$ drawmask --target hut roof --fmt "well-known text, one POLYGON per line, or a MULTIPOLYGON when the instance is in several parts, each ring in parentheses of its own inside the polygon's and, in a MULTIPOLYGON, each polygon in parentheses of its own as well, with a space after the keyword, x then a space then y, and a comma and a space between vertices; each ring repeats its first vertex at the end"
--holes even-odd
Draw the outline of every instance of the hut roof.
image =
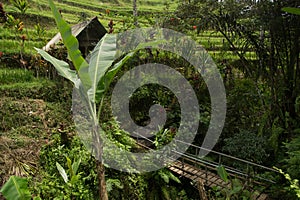
MULTIPOLYGON (((73 35, 77 38, 79 42, 79 46, 82 46, 81 42, 82 39, 84 43, 88 42, 93 43, 91 42, 97 43, 107 32, 105 28, 103 26, 99 21, 97 17, 95 17, 90 20, 82 22, 71 27, 72 36, 73 35)), ((57 33, 43 48, 43 50, 48 51, 52 48, 57 44, 62 41, 61 33, 57 33)), ((88 45, 84 44, 84 46, 91 46, 91 44, 88 45)), ((92 44, 93 47, 96 44, 92 44)))

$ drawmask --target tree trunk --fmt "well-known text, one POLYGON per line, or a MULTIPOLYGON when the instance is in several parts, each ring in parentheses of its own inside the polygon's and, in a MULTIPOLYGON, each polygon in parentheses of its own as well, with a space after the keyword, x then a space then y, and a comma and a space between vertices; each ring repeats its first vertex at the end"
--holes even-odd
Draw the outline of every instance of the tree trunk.
POLYGON ((102 162, 98 161, 97 162, 97 168, 98 174, 99 188, 100 196, 100 200, 108 200, 108 196, 106 188, 105 175, 105 168, 102 162))
POLYGON ((205 191, 204 185, 201 179, 199 179, 198 182, 197 186, 198 184, 198 189, 200 197, 201 200, 208 200, 208 198, 205 191))
POLYGON ((133 0, 133 10, 134 24, 137 28, 138 26, 138 16, 137 5, 137 1, 135 0, 133 0))

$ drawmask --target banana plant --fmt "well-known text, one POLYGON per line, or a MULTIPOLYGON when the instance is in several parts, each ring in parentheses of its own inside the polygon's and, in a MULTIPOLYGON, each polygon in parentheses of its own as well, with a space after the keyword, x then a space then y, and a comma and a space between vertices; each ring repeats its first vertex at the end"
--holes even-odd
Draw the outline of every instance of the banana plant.
POLYGON ((92 132, 93 150, 95 157, 99 160, 97 161, 100 195, 100 199, 104 200, 108 199, 105 183, 105 169, 102 162, 103 146, 100 132, 98 126, 103 99, 108 88, 116 73, 126 61, 128 59, 134 54, 132 53, 128 54, 116 64, 112 66, 116 53, 116 35, 111 34, 107 34, 100 40, 91 54, 90 62, 89 63, 83 58, 79 49, 79 44, 76 38, 72 35, 70 26, 63 20, 52 0, 49 0, 49 3, 64 44, 66 46, 69 57, 74 65, 76 70, 71 70, 67 62, 56 59, 43 50, 36 48, 37 52, 46 60, 50 62, 55 67, 59 74, 73 83, 75 87, 80 93, 81 97, 87 102, 87 112, 92 122, 93 131, 92 132))
POLYGON ((0 191, 7 200, 29 200, 31 199, 31 195, 29 190, 28 187, 28 180, 25 178, 23 178, 15 176, 11 176, 10 178, 1 189, 0 191))
POLYGON ((68 169, 69 171, 69 176, 67 173, 65 169, 57 162, 56 161, 56 166, 59 172, 65 183, 70 183, 72 185, 76 183, 80 177, 80 173, 77 174, 78 169, 81 162, 81 159, 80 159, 76 161, 74 159, 73 164, 69 157, 66 156, 68 169))

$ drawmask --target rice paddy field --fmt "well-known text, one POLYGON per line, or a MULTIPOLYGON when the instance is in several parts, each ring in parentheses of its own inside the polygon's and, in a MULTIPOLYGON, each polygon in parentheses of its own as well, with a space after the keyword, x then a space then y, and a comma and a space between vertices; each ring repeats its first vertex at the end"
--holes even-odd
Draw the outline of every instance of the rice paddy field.
MULTIPOLYGON (((24 49, 26 53, 33 53, 34 51, 33 47, 41 47, 57 33, 57 31, 51 11, 47 0, 31 0, 29 3, 29 7, 23 15, 12 5, 7 1, 3 1, 4 10, 9 14, 23 21, 24 28, 23 28, 22 32, 15 32, 14 30, 5 28, 2 24, 0 27, 0 41, 1 51, 5 53, 17 53, 18 48, 20 41, 20 35, 25 34, 26 36, 25 47, 24 49), (35 27, 39 22, 40 28, 45 31, 40 35, 35 27)), ((90 1, 80 1, 64 0, 55 2, 58 9, 60 9, 63 17, 71 26, 81 21, 90 19, 95 16, 97 16, 102 24, 108 29, 107 25, 110 20, 114 20, 116 33, 124 27, 124 18, 130 18, 127 20, 129 24, 132 13, 132 6, 130 1, 98 1, 94 0, 90 1)), ((143 16, 147 16, 151 14, 163 11, 166 6, 164 1, 142 1, 139 5, 140 14, 143 16)), ((146 26, 147 20, 140 18, 140 22, 142 26, 146 26)), ((176 3, 169 7, 175 9, 176 3)))
MULTIPOLYGON (((23 23, 22 31, 16 31, 15 28, 8 28, 1 24, 0 27, 0 51, 9 54, 16 54, 21 51, 28 54, 35 54, 34 47, 41 48, 58 32, 47 0, 30 0, 28 9, 23 14, 8 1, 3 2, 5 11, 23 23), (22 42, 21 36, 25 36, 26 39, 22 42)), ((128 29, 134 28, 133 24, 132 9, 132 1, 119 0, 109 1, 101 1, 95 0, 87 1, 81 0, 77 1, 73 0, 61 0, 55 1, 56 7, 60 10, 63 17, 70 25, 74 25, 82 21, 90 19, 96 15, 102 24, 108 31, 108 24, 110 20, 114 20, 114 33, 121 32, 128 29)), ((146 27, 155 26, 159 21, 164 20, 168 13, 172 13, 177 7, 177 1, 161 1, 157 0, 141 1, 138 1, 139 26, 146 27)), ((208 50, 212 57, 219 59, 224 57, 226 59, 237 59, 236 55, 228 50, 228 45, 220 33, 212 31, 206 31, 193 38, 208 50)), ((249 51, 246 56, 255 56, 249 51)), ((195 36, 195 31, 191 29, 191 34, 195 36)))

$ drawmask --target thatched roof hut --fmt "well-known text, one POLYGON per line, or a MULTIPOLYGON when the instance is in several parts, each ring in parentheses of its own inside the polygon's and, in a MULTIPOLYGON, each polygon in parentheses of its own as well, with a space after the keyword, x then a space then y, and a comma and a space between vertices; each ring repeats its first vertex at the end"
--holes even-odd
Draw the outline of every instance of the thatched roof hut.
MULTIPOLYGON (((79 48, 83 56, 86 57, 89 53, 95 47, 98 42, 107 32, 103 25, 100 23, 97 17, 95 17, 91 19, 92 20, 82 22, 71 27, 72 34, 76 37, 79 42, 79 48)), ((48 52, 51 48, 55 48, 56 44, 57 44, 62 41, 61 35, 62 34, 58 33, 42 48, 48 52)))

